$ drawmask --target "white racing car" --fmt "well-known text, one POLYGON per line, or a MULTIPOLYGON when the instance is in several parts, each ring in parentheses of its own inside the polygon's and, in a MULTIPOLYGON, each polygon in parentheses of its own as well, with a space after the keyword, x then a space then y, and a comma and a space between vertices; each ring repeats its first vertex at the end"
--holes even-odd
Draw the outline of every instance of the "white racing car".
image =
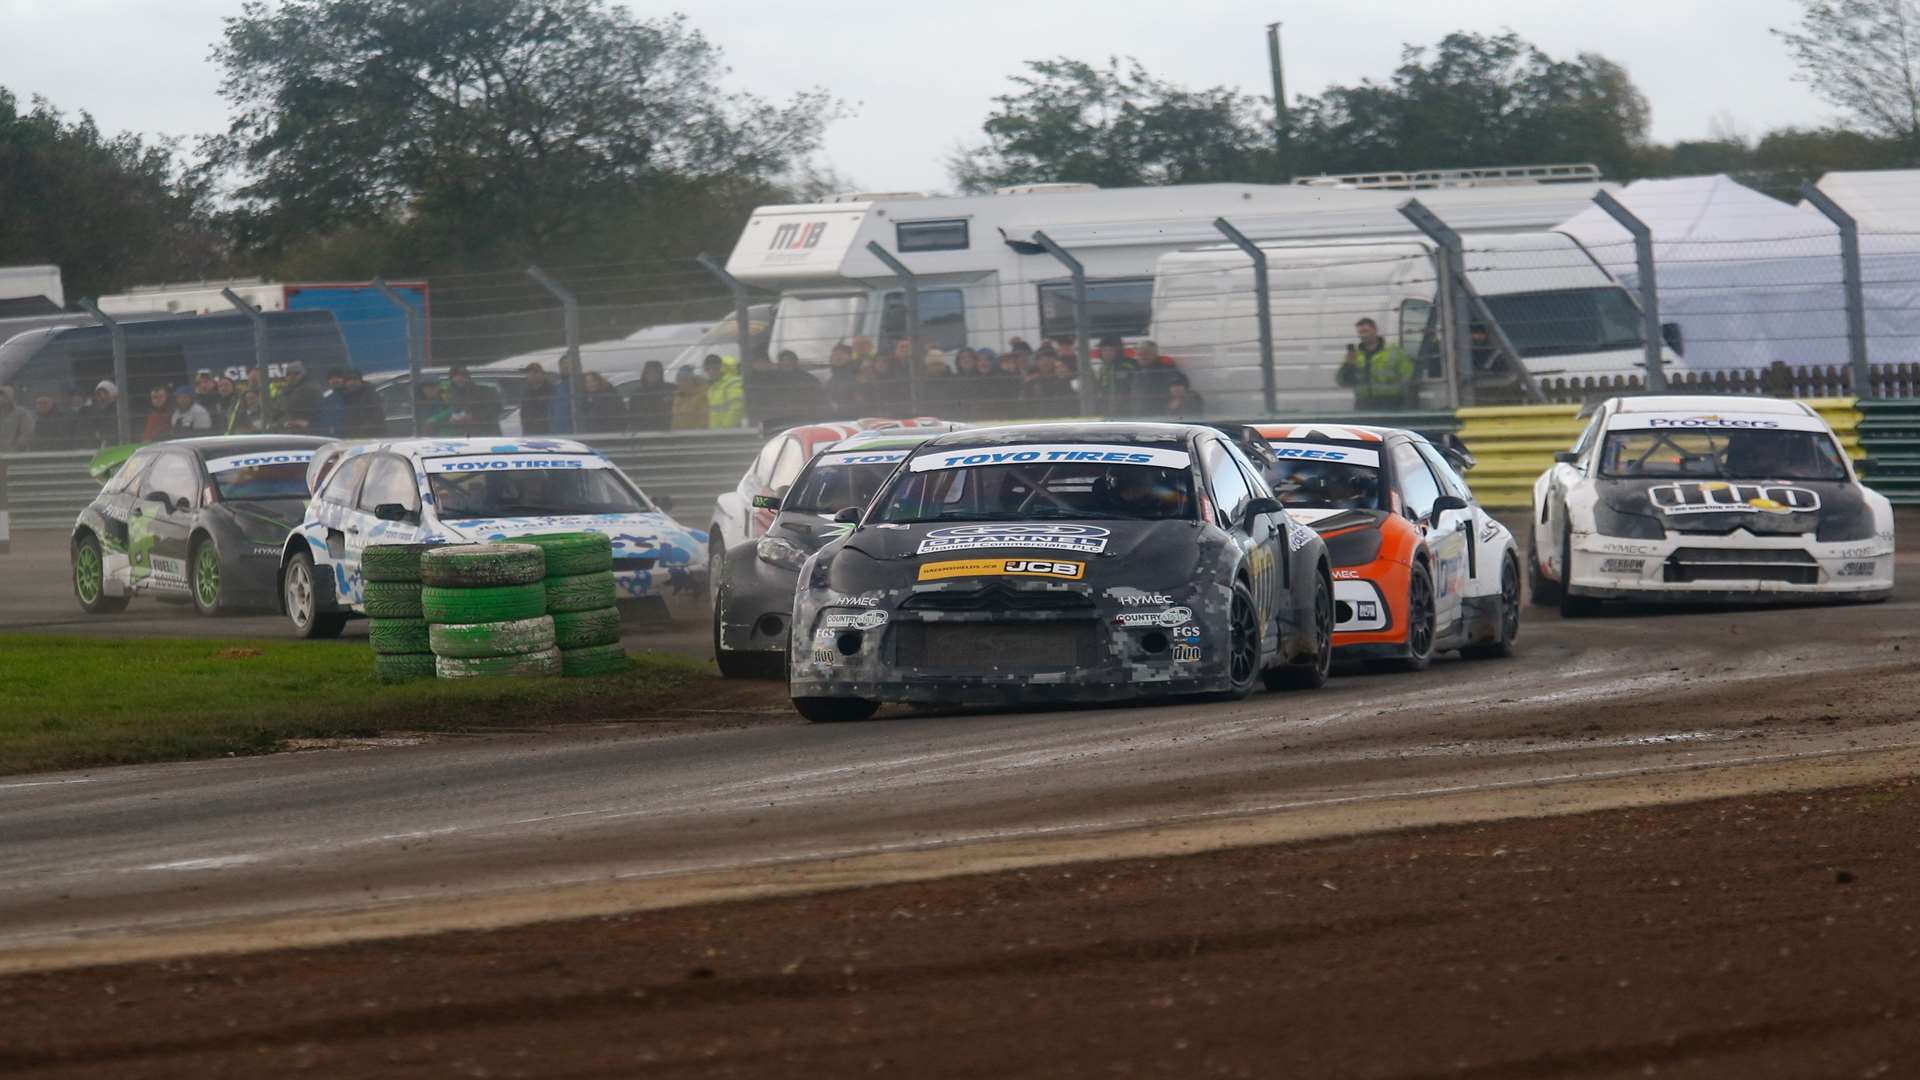
POLYGON ((1801 402, 1745 397, 1653 396, 1609 399, 1598 407, 1573 450, 1557 453, 1554 465, 1535 482, 1529 556, 1533 601, 1559 605, 1566 615, 1588 614, 1603 600, 1690 602, 1761 602, 1799 599, 1868 602, 1887 599, 1893 588, 1894 528, 1889 500, 1862 485, 1841 442, 1818 414, 1801 402))

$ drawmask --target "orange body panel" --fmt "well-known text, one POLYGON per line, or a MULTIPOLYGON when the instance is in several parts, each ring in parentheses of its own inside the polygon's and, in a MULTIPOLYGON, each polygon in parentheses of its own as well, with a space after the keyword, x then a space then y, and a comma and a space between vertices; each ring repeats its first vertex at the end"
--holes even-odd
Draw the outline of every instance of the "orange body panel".
MULTIPOLYGON (((1402 517, 1394 514, 1381 523, 1382 545, 1374 561, 1360 566, 1334 568, 1335 577, 1370 581, 1377 587, 1385 600, 1390 616, 1388 628, 1380 631, 1340 631, 1335 633, 1333 643, 1336 648, 1356 645, 1403 644, 1407 641, 1408 605, 1411 565, 1421 542, 1418 526, 1402 517)), ((1356 530, 1340 530, 1330 535, 1336 536, 1356 530)))

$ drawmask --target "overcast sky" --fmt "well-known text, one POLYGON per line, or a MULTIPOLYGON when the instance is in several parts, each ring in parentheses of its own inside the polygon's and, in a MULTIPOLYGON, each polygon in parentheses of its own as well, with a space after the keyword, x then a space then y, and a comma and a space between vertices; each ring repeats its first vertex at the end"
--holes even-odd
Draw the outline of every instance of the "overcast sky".
MULTIPOLYGON (((1431 43, 1452 30, 1515 31, 1557 57, 1595 50, 1623 64, 1652 104, 1653 136, 1660 141, 1706 137, 1717 121, 1752 136, 1776 126, 1822 124, 1833 115, 1793 74, 1786 52, 1768 30, 1793 23, 1799 0, 1286 0, 1265 5, 1237 0, 1176 0, 1160 3, 1093 3, 1064 0, 700 0, 677 4, 626 0, 643 17, 681 10, 726 53, 730 86, 777 98, 809 86, 825 86, 856 110, 829 131, 823 160, 868 190, 948 189, 945 160, 954 147, 979 141, 979 125, 1023 60, 1063 55, 1096 60, 1111 54, 1137 56, 1155 75, 1190 85, 1233 84, 1259 94, 1269 91, 1263 23, 1283 20, 1289 95, 1391 74, 1403 42, 1431 43)), ((41 93, 67 112, 90 111, 105 129, 191 136, 223 128, 225 115, 208 51, 241 0, 0 0, 0 83, 23 99, 41 93)))

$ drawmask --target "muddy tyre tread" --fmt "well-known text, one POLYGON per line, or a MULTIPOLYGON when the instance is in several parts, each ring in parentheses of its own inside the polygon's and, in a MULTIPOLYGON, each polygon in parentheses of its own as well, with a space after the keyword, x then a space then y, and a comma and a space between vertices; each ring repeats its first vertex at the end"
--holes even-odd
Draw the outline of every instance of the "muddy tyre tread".
POLYGON ((361 564, 363 578, 368 582, 393 583, 420 583, 421 555, 433 545, 419 544, 383 544, 369 546, 362 551, 361 564))
POLYGON ((374 618, 369 620, 369 638, 372 649, 378 655, 389 656, 425 654, 431 652, 428 625, 422 618, 374 618))
POLYGON ((440 678, 508 677, 537 677, 554 676, 561 673, 560 653, 556 648, 542 651, 508 656, 462 658, 442 656, 435 657, 436 672, 440 678))
POLYGON ((416 619, 422 617, 423 588, 419 583, 396 582, 367 582, 364 591, 364 605, 366 614, 371 618, 404 619, 416 619))
POLYGON ((465 659, 525 655, 555 648, 555 629, 551 617, 543 615, 532 618, 488 623, 464 624, 432 624, 429 629, 431 651, 437 656, 465 659))
POLYGON ((553 615, 556 645, 563 650, 605 645, 617 644, 621 636, 621 615, 618 608, 612 606, 576 612, 561 612, 553 615))
POLYGON ((552 614, 581 612, 614 606, 617 600, 614 577, 611 572, 599 572, 572 576, 550 577, 545 580, 546 612, 552 614))
POLYGON ((536 545, 517 543, 480 544, 444 546, 426 553, 421 557, 420 578, 424 584, 438 587, 473 588, 521 585, 539 581, 546 576, 544 552, 536 545))

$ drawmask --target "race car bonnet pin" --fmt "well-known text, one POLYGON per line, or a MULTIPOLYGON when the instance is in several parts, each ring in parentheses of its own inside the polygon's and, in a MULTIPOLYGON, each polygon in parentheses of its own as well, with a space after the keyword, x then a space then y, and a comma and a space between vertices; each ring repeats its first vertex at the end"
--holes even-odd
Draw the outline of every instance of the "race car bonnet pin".
POLYGON ((1693 481, 1655 485, 1648 490, 1649 499, 1661 512, 1670 515, 1705 513, 1758 513, 1785 514, 1815 512, 1821 508, 1820 494, 1807 488, 1778 484, 1693 481))
POLYGON ((1110 532, 1103 527, 1067 524, 1015 524, 1003 525, 982 524, 938 528, 929 531, 916 550, 920 555, 969 549, 1028 548, 1055 550, 1086 554, 1097 554, 1105 550, 1110 532))
POLYGON ((954 468, 1012 464, 1093 463, 1136 465, 1178 469, 1188 468, 1190 457, 1185 451, 1157 447, 1095 444, 1015 444, 1009 445, 938 450, 920 455, 911 462, 912 472, 923 472, 954 468))

